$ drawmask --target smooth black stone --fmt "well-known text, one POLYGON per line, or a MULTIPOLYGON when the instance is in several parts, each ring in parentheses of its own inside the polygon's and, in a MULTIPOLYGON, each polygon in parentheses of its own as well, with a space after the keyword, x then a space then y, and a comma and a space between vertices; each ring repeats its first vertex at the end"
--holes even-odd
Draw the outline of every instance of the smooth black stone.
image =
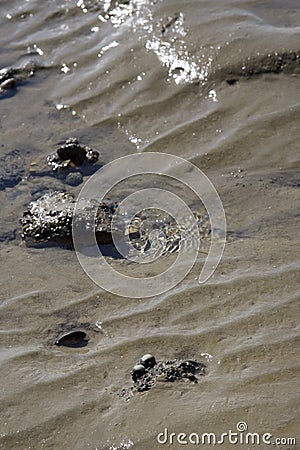
POLYGON ((79 348, 84 347, 87 345, 88 341, 87 336, 85 332, 81 330, 75 330, 69 332, 63 333, 57 337, 55 341, 55 345, 59 346, 63 346, 75 348, 79 348))

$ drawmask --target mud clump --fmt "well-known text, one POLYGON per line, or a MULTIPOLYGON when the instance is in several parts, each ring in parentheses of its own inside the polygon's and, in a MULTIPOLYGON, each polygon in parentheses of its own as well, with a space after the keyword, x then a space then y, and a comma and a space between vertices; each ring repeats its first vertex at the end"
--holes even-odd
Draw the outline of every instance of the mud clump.
MULTIPOLYGON (((35 201, 30 202, 21 219, 20 219, 22 230, 21 237, 30 245, 34 245, 40 243, 65 244, 72 247, 72 226, 75 203, 74 197, 69 193, 57 191, 53 191, 45 194, 35 201)), ((88 200, 80 208, 77 218, 80 224, 86 229, 95 223, 94 231, 96 236, 96 240, 100 245, 112 242, 111 229, 111 222, 115 206, 104 203, 88 200), (97 212, 95 221, 93 221, 96 206, 97 212)))
POLYGON ((91 148, 90 147, 81 145, 76 138, 69 138, 57 149, 55 153, 47 156, 47 162, 51 169, 55 172, 59 170, 63 170, 66 168, 77 168, 82 166, 86 163, 88 164, 92 164, 96 163, 99 159, 99 153, 91 148))
POLYGON ((118 396, 128 399, 136 392, 142 392, 150 390, 155 386, 157 382, 189 381, 194 383, 198 383, 198 376, 203 376, 205 374, 206 365, 203 363, 196 360, 192 360, 188 359, 184 360, 172 359, 174 360, 157 361, 153 355, 147 354, 142 357, 134 366, 131 375, 134 386, 129 388, 124 388, 118 396))
POLYGON ((30 202, 27 209, 24 212, 21 220, 22 230, 22 238, 31 241, 45 242, 48 241, 67 240, 71 238, 72 224, 72 219, 74 207, 74 199, 72 195, 64 192, 51 192, 44 195, 37 200, 30 202))
POLYGON ((81 145, 76 138, 68 138, 68 139, 60 143, 56 151, 30 164, 29 171, 30 176, 40 177, 47 176, 54 176, 69 185, 76 186, 82 183, 84 175, 90 175, 98 169, 97 163, 99 159, 99 152, 94 150, 90 147, 85 145, 81 145))

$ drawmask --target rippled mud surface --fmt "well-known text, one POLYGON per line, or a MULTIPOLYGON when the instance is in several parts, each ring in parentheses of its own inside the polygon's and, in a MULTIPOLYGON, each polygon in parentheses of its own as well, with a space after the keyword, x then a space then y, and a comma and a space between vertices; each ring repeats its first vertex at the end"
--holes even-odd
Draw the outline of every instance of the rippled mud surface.
MULTIPOLYGON (((226 433, 243 420, 251 433, 270 433, 275 437, 297 437, 299 350, 299 228, 300 184, 299 137, 300 9, 297 0, 275 1, 241 0, 211 1, 141 0, 117 1, 91 0, 39 1, 3 0, 0 5, 0 67, 10 75, 1 79, 0 103, 1 107, 0 187, 1 213, 0 241, 1 269, 1 401, 0 448, 5 450, 44 449, 160 449, 156 436, 167 428, 170 433, 226 433), (136 299, 119 297, 98 288, 82 269, 73 250, 56 247, 28 247, 22 241, 19 219, 29 203, 52 191, 70 192, 75 198, 92 173, 82 171, 76 182, 48 173, 36 177, 30 170, 35 162, 44 161, 70 136, 99 153, 99 167, 120 157, 139 152, 164 152, 184 158, 198 166, 214 183, 226 212, 228 235, 224 255, 214 275, 202 286, 197 281, 205 255, 199 252, 194 268, 176 288, 155 297, 136 299), (157 360, 204 361, 206 374, 196 382, 156 383, 155 388, 124 399, 118 394, 131 383, 131 370, 142 354, 154 354, 157 360), (58 335, 80 329, 88 335, 87 345, 71 347, 54 345, 58 335)), ((134 190, 153 186, 152 178, 136 177, 126 184, 115 187, 108 200, 122 199, 134 190)), ((202 207, 190 192, 169 181, 161 183, 197 210, 202 207)), ((133 263, 114 259, 112 265, 130 275, 148 276, 147 263, 136 270, 133 263)), ((155 271, 164 271, 168 258, 155 260, 155 271)), ((166 448, 182 448, 179 443, 165 444, 166 448)), ((277 443, 276 448, 298 448, 277 443)), ((270 448, 256 445, 239 448, 270 448)), ((226 442, 223 448, 238 448, 226 442)))

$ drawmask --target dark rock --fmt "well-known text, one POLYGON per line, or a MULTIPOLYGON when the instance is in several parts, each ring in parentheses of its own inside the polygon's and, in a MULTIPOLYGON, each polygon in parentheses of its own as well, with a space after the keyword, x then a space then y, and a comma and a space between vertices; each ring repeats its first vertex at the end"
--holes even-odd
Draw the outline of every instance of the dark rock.
POLYGON ((83 177, 81 173, 79 172, 70 172, 66 177, 66 181, 65 179, 66 184, 70 185, 71 186, 77 186, 82 183, 83 179, 83 177))
POLYGON ((140 360, 140 364, 142 364, 146 369, 151 368, 155 366, 156 362, 155 357, 153 355, 149 354, 146 354, 142 356, 140 360))
POLYGON ((55 152, 31 162, 29 169, 30 176, 35 177, 54 176, 69 185, 76 186, 80 184, 83 180, 83 175, 91 175, 99 168, 99 164, 96 164, 99 159, 99 153, 87 146, 80 145, 76 138, 70 138, 65 141, 63 141, 55 152))
POLYGON ((133 369, 131 374, 132 376, 133 381, 136 381, 142 377, 146 372, 146 371, 145 367, 141 364, 136 364, 133 369))
POLYGON ((75 348, 78 348, 86 346, 88 342, 87 335, 84 331, 80 330, 75 330, 64 333, 63 333, 57 337, 55 341, 55 345, 59 346, 63 346, 75 348))
POLYGON ((63 170, 69 167, 80 167, 86 163, 93 164, 97 162, 99 158, 99 153, 87 146, 82 146, 76 138, 69 138, 58 148, 56 152, 48 156, 47 159, 48 164, 54 172, 58 170, 63 170))
POLYGON ((16 85, 16 80, 13 78, 8 78, 7 80, 3 81, 0 85, 0 90, 7 90, 14 89, 16 85))

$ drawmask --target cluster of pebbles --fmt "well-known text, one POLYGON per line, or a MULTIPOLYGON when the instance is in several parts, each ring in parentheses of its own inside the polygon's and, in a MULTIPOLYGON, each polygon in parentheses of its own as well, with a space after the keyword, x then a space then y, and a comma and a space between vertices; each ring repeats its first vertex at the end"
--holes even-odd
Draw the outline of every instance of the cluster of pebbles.
POLYGON ((142 392, 150 390, 155 386, 157 382, 173 382, 181 380, 188 381, 195 383, 198 383, 197 375, 201 376, 205 375, 206 365, 196 360, 192 360, 188 359, 184 360, 175 359, 171 360, 157 361, 153 355, 149 354, 144 354, 134 366, 131 375, 134 385, 128 388, 124 388, 119 395, 124 398, 128 399, 136 392, 142 392))

